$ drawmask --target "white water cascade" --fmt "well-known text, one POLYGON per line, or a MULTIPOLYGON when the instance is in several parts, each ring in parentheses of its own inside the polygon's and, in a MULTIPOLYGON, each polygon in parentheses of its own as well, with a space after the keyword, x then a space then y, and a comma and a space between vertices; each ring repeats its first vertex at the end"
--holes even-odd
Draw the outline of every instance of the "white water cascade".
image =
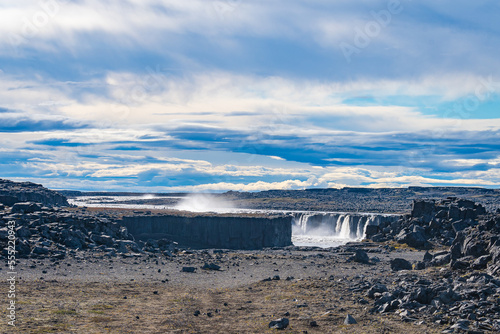
POLYGON ((395 215, 372 214, 362 213, 306 212, 303 213, 294 213, 293 226, 293 241, 295 245, 328 247, 335 246, 351 241, 359 241, 364 238, 367 225, 373 225, 382 226, 399 218, 395 215))

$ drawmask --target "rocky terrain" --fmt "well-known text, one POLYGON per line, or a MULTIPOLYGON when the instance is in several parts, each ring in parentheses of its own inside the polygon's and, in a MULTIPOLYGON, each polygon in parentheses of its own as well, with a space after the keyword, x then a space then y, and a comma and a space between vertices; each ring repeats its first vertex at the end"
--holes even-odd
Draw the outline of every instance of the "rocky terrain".
MULTIPOLYGON (((210 194, 230 202, 237 208, 243 208, 269 210, 281 210, 288 211, 299 210, 306 211, 392 213, 406 213, 410 211, 414 200, 423 199, 433 199, 437 200, 452 196, 470 200, 483 205, 489 212, 495 212, 500 206, 500 189, 492 189, 465 187, 419 187, 370 189, 372 188, 346 188, 338 189, 275 190, 256 192, 239 192, 231 191, 220 194, 210 194)), ((125 199, 117 203, 124 204, 135 204, 175 206, 181 198, 188 195, 184 193, 174 193, 164 194, 158 193, 156 198, 145 198, 132 201, 125 199)), ((140 193, 92 192, 62 191, 61 193, 69 197, 88 196, 136 196, 147 195, 140 193)))
POLYGON ((29 182, 16 182, 0 179, 0 205, 11 206, 16 203, 21 202, 35 202, 40 203, 45 206, 69 206, 66 197, 57 192, 44 188, 42 185, 29 182))
MULTIPOLYGON (((134 214, 134 210, 59 207, 65 203, 59 194, 36 185, 5 182, 14 192, 4 194, 17 200, 0 206, 0 233, 1 259, 7 264, 9 229, 13 221, 16 238, 18 285, 18 331, 24 333, 99 333, 103 332, 158 333, 209 333, 232 332, 260 333, 280 329, 285 333, 493 333, 500 332, 500 213, 486 210, 495 200, 480 203, 456 197, 413 201, 408 211, 398 220, 366 227, 366 241, 334 248, 298 247, 292 246, 251 251, 215 249, 192 250, 167 239, 137 241, 120 222, 123 216, 134 214), (23 189, 38 201, 24 203, 23 189)), ((0 332, 11 332, 5 321, 0 324, 0 332)), ((2 308, 1 313, 6 320, 6 309, 2 308)))
POLYGON ((458 187, 409 187, 407 188, 382 188, 378 189, 364 188, 322 189, 292 190, 274 190, 250 193, 246 192, 230 192, 219 195, 224 198, 233 201, 237 207, 246 207, 258 209, 328 211, 353 212, 396 213, 406 213, 410 211, 414 200, 423 199, 442 199, 451 196, 471 200, 483 205, 488 210, 493 212, 500 207, 500 189, 493 189, 458 187))

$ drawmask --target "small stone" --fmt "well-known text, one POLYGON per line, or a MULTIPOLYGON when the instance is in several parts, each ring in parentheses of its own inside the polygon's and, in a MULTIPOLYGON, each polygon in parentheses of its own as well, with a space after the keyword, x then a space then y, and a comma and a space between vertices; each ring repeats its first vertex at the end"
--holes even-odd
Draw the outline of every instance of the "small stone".
POLYGON ((218 271, 222 268, 221 267, 213 263, 205 263, 203 267, 200 267, 204 270, 211 270, 218 271))
POLYGON ((350 325, 357 324, 357 321, 349 314, 348 314, 345 319, 344 322, 345 325, 350 325))
POLYGON ((289 319, 287 318, 281 318, 274 321, 271 321, 268 326, 269 328, 278 329, 284 329, 288 327, 289 323, 289 319))

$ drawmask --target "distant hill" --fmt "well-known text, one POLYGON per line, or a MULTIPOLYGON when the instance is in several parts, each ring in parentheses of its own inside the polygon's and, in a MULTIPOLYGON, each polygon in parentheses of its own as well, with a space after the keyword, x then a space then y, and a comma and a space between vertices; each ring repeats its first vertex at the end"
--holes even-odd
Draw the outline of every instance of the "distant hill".
POLYGON ((353 212, 396 213, 409 212, 414 199, 440 199, 448 197, 456 197, 473 200, 484 205, 490 212, 500 208, 500 189, 492 189, 469 187, 409 187, 407 188, 350 188, 334 189, 330 188, 322 189, 290 190, 272 190, 252 193, 231 191, 221 195, 226 199, 236 202, 236 206, 259 209, 294 210, 340 211, 353 212))
MULTIPOLYGON (((471 187, 419 187, 397 188, 347 188, 338 189, 329 188, 298 190, 273 190, 257 192, 241 192, 231 191, 220 194, 211 194, 211 196, 218 197, 231 201, 235 207, 244 208, 284 210, 319 211, 369 212, 378 213, 409 213, 414 199, 441 199, 449 197, 455 197, 469 199, 481 204, 490 211, 494 211, 500 207, 500 189, 491 189, 471 187)), ((59 192, 69 197, 82 196, 138 196, 145 195, 145 193, 120 192, 93 192, 61 191, 59 192)), ((176 200, 164 200, 157 198, 141 200, 140 204, 163 205, 174 205, 176 200)), ((156 196, 186 196, 188 193, 157 193, 156 196)))
POLYGON ((50 190, 42 186, 42 185, 29 182, 16 182, 4 179, 0 179, 0 204, 11 206, 16 203, 21 202, 28 202, 28 201, 40 203, 46 206, 69 206, 66 197, 56 191, 50 190))

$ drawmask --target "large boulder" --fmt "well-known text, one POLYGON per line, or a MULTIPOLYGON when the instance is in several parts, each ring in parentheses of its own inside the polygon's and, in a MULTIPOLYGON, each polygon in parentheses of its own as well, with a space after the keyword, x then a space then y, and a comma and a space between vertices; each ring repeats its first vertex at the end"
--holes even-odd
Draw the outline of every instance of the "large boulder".
POLYGON ((37 212, 41 210, 41 206, 36 203, 32 202, 23 202, 21 203, 17 203, 12 206, 11 212, 14 213, 32 213, 37 212))
POLYGON ((12 206, 16 203, 18 202, 18 198, 13 196, 5 195, 0 195, 0 203, 7 206, 12 206))
POLYGON ((487 251, 488 244, 487 242, 482 240, 477 236, 473 234, 471 234, 465 238, 462 248, 462 253, 463 251, 464 256, 472 256, 476 258, 488 254, 488 249, 487 251))
POLYGON ((426 248, 429 244, 426 237, 422 231, 420 229, 414 228, 411 232, 409 229, 405 229, 400 232, 396 237, 396 241, 399 243, 404 243, 408 245, 410 247, 422 249, 420 248, 426 248))
POLYGON ((361 249, 357 249, 354 255, 350 259, 355 262, 366 264, 369 264, 370 262, 369 256, 368 255, 365 251, 361 249))
POLYGON ((85 239, 80 233, 75 233, 74 231, 64 230, 61 233, 60 240, 61 238, 61 243, 70 248, 75 249, 84 249, 85 239))
POLYGON ((410 262, 404 259, 400 258, 396 258, 390 261, 391 270, 392 269, 393 271, 408 270, 412 270, 412 266, 410 262))
POLYGON ((379 231, 379 226, 375 225, 367 225, 365 229, 365 234, 366 238, 370 238, 372 236, 376 235, 379 231))
POLYGON ((415 200, 413 204, 412 213, 411 211, 411 216, 415 218, 424 218, 424 220, 429 221, 430 221, 430 219, 434 213, 436 208, 435 201, 431 200, 415 200))
POLYGON ((91 236, 91 238, 94 242, 98 244, 103 245, 110 247, 112 247, 114 243, 114 239, 110 236, 106 235, 97 235, 95 234, 91 236))
POLYGON ((28 256, 31 252, 31 249, 28 241, 24 240, 21 240, 16 246, 16 250, 18 253, 20 257, 24 257, 28 256))
POLYGON ((274 320, 270 322, 268 326, 269 328, 282 330, 288 327, 289 323, 289 319, 287 318, 279 318, 281 319, 274 320))

